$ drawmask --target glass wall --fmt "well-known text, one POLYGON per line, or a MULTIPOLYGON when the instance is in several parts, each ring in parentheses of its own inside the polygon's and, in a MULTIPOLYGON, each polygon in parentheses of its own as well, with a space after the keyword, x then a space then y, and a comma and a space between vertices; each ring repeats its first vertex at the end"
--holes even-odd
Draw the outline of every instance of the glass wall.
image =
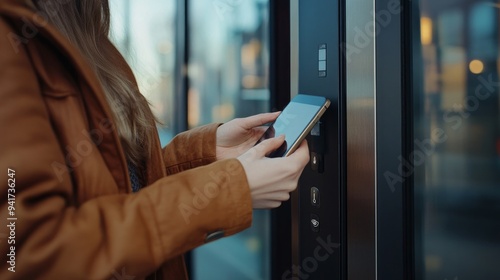
POLYGON ((414 122, 415 142, 412 162, 415 167, 415 207, 416 267, 417 279, 498 279, 500 272, 500 119, 499 87, 500 51, 499 45, 500 33, 500 5, 499 1, 463 0, 420 0, 419 21, 414 22, 413 31, 420 33, 420 43, 414 50, 414 58, 422 63, 422 67, 415 66, 416 82, 423 81, 422 90, 414 93, 414 122))
POLYGON ((176 1, 152 0, 110 0, 111 16, 111 38, 132 68, 138 82, 141 93, 150 101, 153 111, 162 124, 158 126, 161 141, 164 146, 173 137, 174 111, 174 87, 175 47, 175 21, 176 1))
MULTIPOLYGON (((188 123, 191 128, 207 123, 227 121, 236 117, 243 117, 269 111, 269 90, 268 86, 269 56, 269 5, 268 0, 217 0, 213 1, 199 0, 190 0, 188 4, 189 42, 189 56, 188 73, 189 79, 188 102, 188 123)), ((268 279, 270 267, 270 216, 268 211, 255 211, 252 228, 234 236, 205 245, 193 252, 193 279, 199 280, 218 279, 216 280, 233 279, 247 280, 268 279)))

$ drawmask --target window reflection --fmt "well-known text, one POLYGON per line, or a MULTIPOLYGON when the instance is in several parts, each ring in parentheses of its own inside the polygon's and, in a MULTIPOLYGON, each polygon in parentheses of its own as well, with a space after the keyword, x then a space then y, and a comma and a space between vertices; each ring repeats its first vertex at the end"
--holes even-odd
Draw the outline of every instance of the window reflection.
POLYGON ((415 92, 415 149, 427 153, 426 161, 418 165, 416 158, 413 163, 418 167, 415 172, 417 271, 418 279, 496 279, 500 274, 500 158, 500 112, 499 93, 500 79, 499 74, 500 56, 499 41, 500 7, 497 2, 473 0, 469 1, 448 0, 444 1, 420 0, 420 30, 421 46, 415 52, 416 57, 422 59, 424 65, 422 75, 424 82, 423 92, 415 92))
MULTIPOLYGON (((269 53, 268 33, 269 29, 269 9, 268 0, 250 0, 246 1, 224 0, 207 1, 203 0, 191 0, 189 4, 189 40, 190 44, 188 72, 190 85, 188 93, 188 121, 190 128, 213 122, 225 122, 236 117, 243 117, 269 111, 269 94, 268 85, 269 53)), ((194 251, 193 258, 194 280, 217 279, 268 279, 270 258, 270 214, 266 211, 255 211, 252 228, 234 236, 206 245, 194 251)))

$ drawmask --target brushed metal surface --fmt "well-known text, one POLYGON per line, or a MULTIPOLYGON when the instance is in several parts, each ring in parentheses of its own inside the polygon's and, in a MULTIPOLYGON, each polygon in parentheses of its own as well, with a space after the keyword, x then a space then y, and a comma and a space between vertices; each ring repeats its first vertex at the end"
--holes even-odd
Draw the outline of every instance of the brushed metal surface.
POLYGON ((348 0, 346 4, 346 42, 342 49, 346 57, 346 83, 347 165, 347 262, 348 280, 362 280, 377 279, 376 272, 376 157, 375 149, 376 145, 375 108, 376 86, 375 53, 375 19, 374 15, 375 5, 374 0, 348 0))

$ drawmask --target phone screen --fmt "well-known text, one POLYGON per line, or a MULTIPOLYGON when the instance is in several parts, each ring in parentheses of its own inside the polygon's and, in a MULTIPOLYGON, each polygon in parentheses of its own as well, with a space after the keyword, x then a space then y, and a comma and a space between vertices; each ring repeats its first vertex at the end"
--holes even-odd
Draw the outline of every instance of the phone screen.
POLYGON ((257 144, 266 139, 282 135, 285 134, 285 141, 282 146, 268 156, 269 157, 281 157, 287 153, 292 146, 300 137, 302 133, 320 110, 321 106, 302 103, 292 101, 286 107, 276 120, 266 131, 257 144))

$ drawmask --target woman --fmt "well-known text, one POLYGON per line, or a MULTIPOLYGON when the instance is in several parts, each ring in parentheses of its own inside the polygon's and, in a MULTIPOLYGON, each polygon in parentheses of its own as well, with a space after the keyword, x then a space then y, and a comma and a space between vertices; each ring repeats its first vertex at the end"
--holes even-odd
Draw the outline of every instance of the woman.
POLYGON ((186 274, 182 254, 209 241, 234 234, 250 226, 253 208, 273 208, 289 198, 289 192, 296 188, 299 175, 309 159, 307 147, 305 143, 289 158, 269 159, 264 156, 284 143, 281 136, 252 147, 262 133, 261 125, 275 119, 277 114, 265 114, 231 121, 223 125, 208 125, 177 136, 169 145, 161 149, 155 129, 155 121, 146 101, 139 92, 130 68, 108 39, 109 23, 108 3, 104 0, 48 0, 44 1, 2 0, 0 4, 0 121, 3 134, 0 138, 0 159, 2 190, 0 212, 8 227, 0 232, 1 264, 0 279, 117 279, 132 276, 136 279, 186 279, 186 274))

